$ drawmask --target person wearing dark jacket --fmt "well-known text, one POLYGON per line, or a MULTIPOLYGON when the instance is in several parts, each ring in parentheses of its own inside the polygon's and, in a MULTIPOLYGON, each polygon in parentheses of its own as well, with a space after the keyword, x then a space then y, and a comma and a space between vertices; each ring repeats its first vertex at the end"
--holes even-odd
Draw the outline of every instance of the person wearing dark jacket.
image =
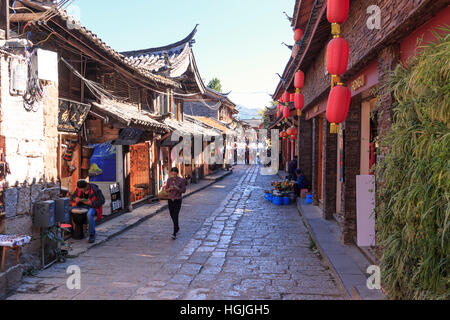
POLYGON ((302 172, 301 169, 297 169, 296 172, 296 181, 294 185, 294 191, 298 197, 300 195, 302 189, 307 189, 309 186, 309 184, 306 178, 302 172))
POLYGON ((95 184, 91 184, 84 180, 80 180, 77 184, 77 188, 71 196, 72 206, 71 211, 73 216, 72 208, 74 207, 88 209, 87 218, 89 226, 89 243, 94 243, 95 241, 96 230, 95 229, 95 218, 97 217, 101 218, 102 214, 102 207, 105 203, 105 199, 99 187, 95 184))
POLYGON ((288 167, 289 180, 292 181, 292 180, 296 180, 297 175, 296 174, 296 170, 298 166, 298 164, 297 157, 293 157, 295 158, 289 162, 288 167))
POLYGON ((176 240, 177 234, 180 230, 179 225, 179 214, 181 210, 182 204, 182 196, 186 191, 186 180, 180 177, 178 168, 172 168, 170 173, 170 177, 167 182, 164 190, 169 193, 169 198, 168 203, 170 215, 173 222, 174 230, 173 234, 171 234, 172 239, 176 240))

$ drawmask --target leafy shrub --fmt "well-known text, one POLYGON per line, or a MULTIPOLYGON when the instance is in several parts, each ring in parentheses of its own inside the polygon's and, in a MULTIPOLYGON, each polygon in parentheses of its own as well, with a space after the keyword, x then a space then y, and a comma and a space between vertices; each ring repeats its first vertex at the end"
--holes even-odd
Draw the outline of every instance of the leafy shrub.
POLYGON ((438 42, 424 46, 424 52, 413 59, 408 67, 398 66, 393 73, 389 85, 395 100, 392 129, 383 140, 382 146, 390 150, 377 166, 377 179, 380 186, 377 191, 377 236, 383 253, 381 263, 384 285, 392 299, 450 299, 450 243, 449 239, 450 219, 450 66, 450 28, 444 27, 445 36, 438 36, 438 42))

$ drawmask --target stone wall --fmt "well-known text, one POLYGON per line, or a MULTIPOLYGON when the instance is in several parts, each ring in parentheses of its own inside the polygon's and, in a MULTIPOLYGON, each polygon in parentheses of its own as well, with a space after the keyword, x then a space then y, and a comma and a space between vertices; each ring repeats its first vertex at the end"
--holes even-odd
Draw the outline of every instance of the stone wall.
POLYGON ((6 178, 4 195, 6 217, 2 231, 7 234, 15 234, 20 233, 32 236, 33 242, 24 248, 21 259, 22 263, 38 264, 38 257, 40 246, 40 239, 39 230, 32 227, 32 209, 35 202, 55 199, 59 198, 59 189, 57 169, 57 157, 58 135, 57 129, 58 119, 58 88, 57 83, 47 83, 46 88, 47 95, 41 102, 35 112, 25 110, 22 97, 10 95, 9 86, 9 57, 3 56, 0 59, 0 71, 1 77, 0 81, 1 111, 1 135, 5 136, 6 150, 6 160, 10 168, 10 173, 6 178))

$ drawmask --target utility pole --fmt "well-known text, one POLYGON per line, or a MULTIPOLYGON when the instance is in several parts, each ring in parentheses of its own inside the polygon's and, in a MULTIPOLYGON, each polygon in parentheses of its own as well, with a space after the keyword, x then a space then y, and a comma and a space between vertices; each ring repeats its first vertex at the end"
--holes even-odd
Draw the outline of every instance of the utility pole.
POLYGON ((10 32, 9 13, 9 1, 11 0, 0 0, 0 29, 3 29, 5 32, 5 39, 8 40, 9 38, 10 32))

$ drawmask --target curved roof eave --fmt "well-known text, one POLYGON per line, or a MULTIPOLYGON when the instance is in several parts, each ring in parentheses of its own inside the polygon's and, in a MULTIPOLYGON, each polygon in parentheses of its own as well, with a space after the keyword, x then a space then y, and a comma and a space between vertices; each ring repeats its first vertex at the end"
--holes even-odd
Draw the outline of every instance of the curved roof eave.
POLYGON ((194 39, 193 39, 197 31, 199 24, 197 24, 191 33, 185 38, 177 42, 164 46, 152 48, 130 51, 122 52, 123 55, 128 56, 134 56, 152 53, 166 51, 170 51, 170 49, 176 48, 184 45, 188 43, 191 44, 193 43, 194 39))

